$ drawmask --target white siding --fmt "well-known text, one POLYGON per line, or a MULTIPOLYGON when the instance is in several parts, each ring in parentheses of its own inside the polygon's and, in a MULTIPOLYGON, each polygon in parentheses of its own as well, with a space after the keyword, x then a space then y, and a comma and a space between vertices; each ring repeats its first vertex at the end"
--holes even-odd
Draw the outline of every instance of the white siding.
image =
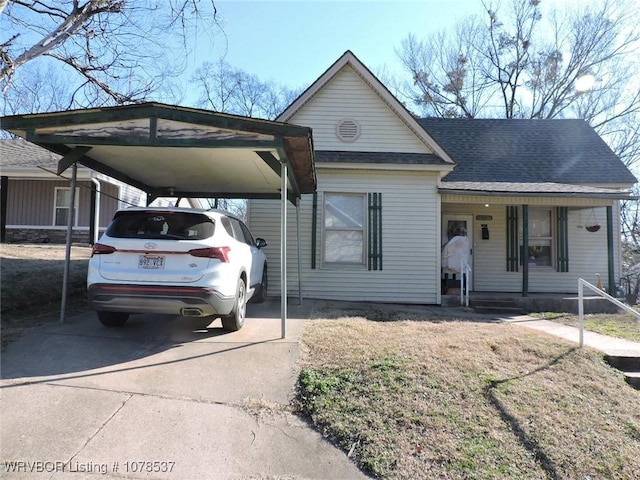
POLYGON ((423 153, 432 153, 426 146, 395 113, 355 72, 351 67, 345 66, 332 80, 313 97, 311 101, 292 117, 288 122, 313 128, 314 143, 316 150, 373 151, 423 153), (339 122, 346 118, 355 120, 359 123, 361 131, 360 135, 354 142, 342 142, 336 134, 336 128, 339 122))
MULTIPOLYGON (((606 224, 606 208, 600 207, 593 209, 602 228, 597 232, 589 232, 583 228, 592 210, 588 208, 579 209, 570 207, 568 221, 569 261, 569 272, 558 272, 552 267, 530 267, 529 272, 529 293, 576 293, 578 277, 595 284, 597 280, 596 273, 600 274, 604 286, 608 286, 608 254, 606 224)), ((486 207, 481 204, 472 204, 458 205, 446 203, 442 206, 443 214, 466 214, 473 215, 474 242, 473 249, 473 279, 474 291, 489 292, 522 292, 522 266, 519 272, 506 272, 506 205, 493 205, 486 207), (489 226, 490 240, 481 240, 481 226, 484 222, 489 226), (492 215, 492 220, 475 220, 476 215, 492 215)), ((615 278, 619 277, 620 238, 615 232, 619 232, 619 209, 616 201, 613 209, 615 242, 614 246, 615 278)), ((562 205, 562 199, 556 199, 558 203, 553 205, 562 205)))
MULTIPOLYGON (((440 215, 437 198, 435 173, 417 172, 404 173, 368 171, 322 171, 318 176, 318 203, 316 269, 311 269, 312 195, 305 195, 300 203, 303 297, 327 299, 434 304, 439 302, 439 261, 438 232, 440 215), (383 257, 383 270, 370 271, 364 266, 349 266, 339 267, 322 265, 322 196, 324 192, 382 193, 383 257)), ((249 225, 255 235, 266 238, 270 245, 265 250, 269 263, 269 289, 271 295, 278 295, 280 290, 280 202, 271 200, 251 200, 249 212, 249 225)), ((288 295, 298 295, 295 210, 292 205, 288 217, 288 295)))

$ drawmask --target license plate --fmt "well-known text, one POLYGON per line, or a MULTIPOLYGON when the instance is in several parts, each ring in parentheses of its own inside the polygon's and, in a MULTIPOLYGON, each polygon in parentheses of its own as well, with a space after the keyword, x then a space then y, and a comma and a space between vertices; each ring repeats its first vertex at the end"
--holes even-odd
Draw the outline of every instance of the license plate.
POLYGON ((142 269, 164 269, 164 263, 165 257, 161 255, 139 255, 139 263, 138 267, 142 269))

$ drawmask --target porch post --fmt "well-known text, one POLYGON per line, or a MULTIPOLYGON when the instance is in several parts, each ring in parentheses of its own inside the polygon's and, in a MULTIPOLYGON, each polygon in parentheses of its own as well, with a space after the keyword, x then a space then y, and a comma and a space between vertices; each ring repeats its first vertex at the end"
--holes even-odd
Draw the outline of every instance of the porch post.
POLYGON ((8 190, 8 176, 1 176, 0 179, 0 243, 6 243, 6 234, 7 212, 8 190))
POLYGON ((616 294, 614 264, 614 259, 613 216, 612 206, 606 206, 607 226, 607 236, 608 258, 608 293, 612 296, 616 297, 616 294))
POLYGON ((527 298, 528 294, 529 266, 528 249, 528 205, 522 205, 523 227, 523 242, 522 247, 523 251, 521 256, 523 269, 522 270, 523 274, 522 283, 522 296, 527 298))

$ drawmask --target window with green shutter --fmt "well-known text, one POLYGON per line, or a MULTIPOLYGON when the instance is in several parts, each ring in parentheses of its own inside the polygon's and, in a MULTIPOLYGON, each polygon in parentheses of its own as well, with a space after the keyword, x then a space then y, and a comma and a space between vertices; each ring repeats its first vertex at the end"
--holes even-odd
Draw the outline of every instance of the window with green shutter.
MULTIPOLYGON (((382 193, 324 193, 322 197, 322 243, 321 248, 323 265, 331 266, 346 265, 361 265, 366 266, 368 270, 382 270, 383 266, 382 225, 382 193)), ((312 208, 311 269, 316 269, 316 255, 318 239, 317 233, 318 217, 318 196, 314 193, 312 208)))
POLYGON ((507 271, 517 272, 525 258, 529 267, 551 267, 560 272, 569 272, 568 207, 563 207, 549 208, 530 208, 527 217, 527 249, 525 257, 522 246, 523 240, 519 232, 518 206, 507 206, 506 257, 507 271))
POLYGON ((323 198, 323 263, 327 265, 351 265, 366 264, 366 207, 365 200, 367 195, 351 193, 324 193, 323 198))

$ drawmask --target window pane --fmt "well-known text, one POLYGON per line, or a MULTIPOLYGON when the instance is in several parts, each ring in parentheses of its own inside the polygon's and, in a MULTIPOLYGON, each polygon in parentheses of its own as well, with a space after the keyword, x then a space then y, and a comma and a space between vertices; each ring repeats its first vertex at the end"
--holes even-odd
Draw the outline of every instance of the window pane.
POLYGON ((529 243, 529 266, 551 266, 551 240, 533 239, 529 243))
POLYGON ((200 240, 211 237, 214 232, 214 225, 211 219, 205 215, 179 212, 130 211, 125 211, 116 216, 108 228, 107 233, 110 237, 121 238, 177 239, 200 240))
POLYGON ((529 213, 529 237, 551 237, 551 210, 535 210, 531 209, 529 213))
POLYGON ((348 228, 361 229, 364 224, 364 210, 363 206, 364 196, 344 195, 325 195, 325 227, 334 228, 348 228))
POLYGON ((327 231, 325 238, 325 262, 352 263, 363 263, 363 233, 360 231, 327 231))
POLYGON ((60 188, 56 190, 56 206, 59 207, 69 207, 70 203, 70 189, 64 189, 60 188))
POLYGON ((66 226, 68 222, 68 218, 69 210, 68 208, 56 208, 55 215, 55 225, 58 226, 66 226))

